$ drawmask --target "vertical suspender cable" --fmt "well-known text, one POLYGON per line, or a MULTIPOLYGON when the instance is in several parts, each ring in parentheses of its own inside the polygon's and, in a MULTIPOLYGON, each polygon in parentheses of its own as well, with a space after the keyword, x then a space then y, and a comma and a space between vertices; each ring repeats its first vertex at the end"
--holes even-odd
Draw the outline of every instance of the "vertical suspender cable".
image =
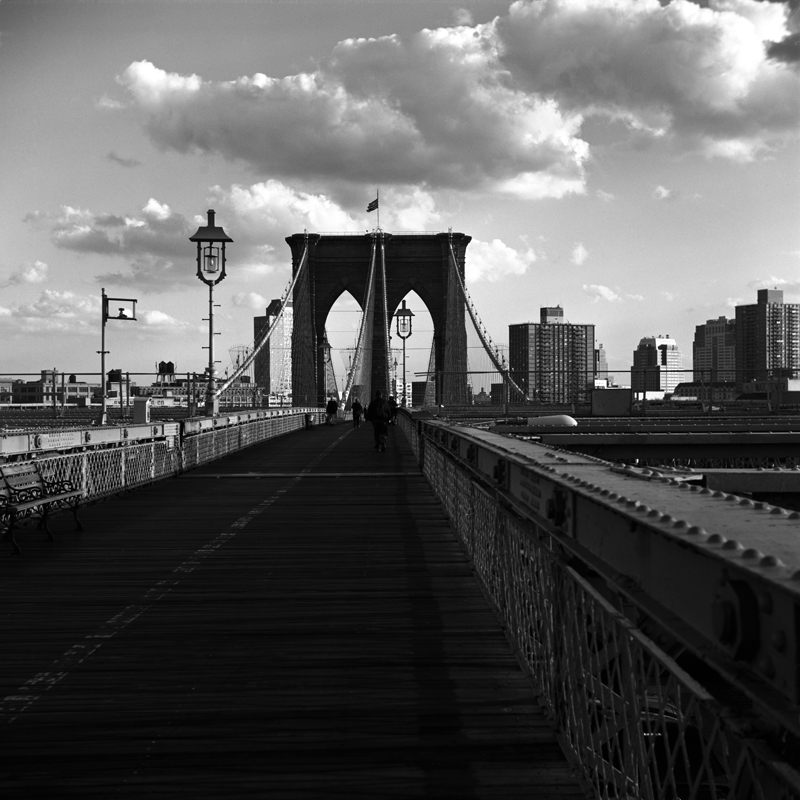
POLYGON ((368 282, 363 304, 362 316, 356 348, 351 369, 347 377, 341 400, 344 407, 352 387, 355 374, 361 361, 363 352, 364 336, 368 320, 374 306, 374 295, 373 291, 376 254, 376 239, 373 237, 368 282))
MULTIPOLYGON (((384 331, 386 362, 385 366, 387 379, 387 385, 383 387, 385 391, 389 390, 389 383, 391 356, 390 347, 390 337, 389 333, 390 323, 388 316, 385 259, 385 250, 384 246, 383 233, 380 231, 381 265, 382 289, 383 317, 384 321, 384 331)), ((393 394, 390 390, 388 393, 393 394)))
MULTIPOLYGON (((495 368, 504 376, 507 372, 505 362, 500 353, 482 324, 458 268, 458 263, 453 249, 452 235, 449 244, 451 259, 461 292, 471 319, 481 342, 495 368)), ((529 397, 508 375, 507 379, 509 384, 518 395, 528 401, 529 397)))
POLYGON ((258 354, 271 338, 279 323, 282 320, 288 299, 290 298, 296 284, 307 264, 309 246, 306 234, 305 247, 297 271, 287 287, 281 300, 280 309, 272 324, 254 344, 252 351, 248 354, 241 364, 224 383, 219 384, 215 392, 215 396, 219 396, 240 376, 247 370, 258 354))

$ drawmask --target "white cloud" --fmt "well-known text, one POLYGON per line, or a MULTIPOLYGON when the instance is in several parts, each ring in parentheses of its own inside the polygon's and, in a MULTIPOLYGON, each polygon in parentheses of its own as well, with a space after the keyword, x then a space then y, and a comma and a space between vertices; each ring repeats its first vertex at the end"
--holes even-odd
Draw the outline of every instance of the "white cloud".
POLYGON ((125 104, 105 94, 95 102, 95 107, 101 110, 110 110, 112 111, 121 109, 125 107, 125 104))
POLYGON ((267 300, 263 295, 253 292, 235 294, 232 298, 233 306, 256 310, 263 312, 268 304, 267 300))
POLYGON ((607 203, 612 201, 615 199, 615 195, 609 192, 602 190, 597 190, 595 194, 600 200, 607 203))
POLYGON ((745 301, 739 297, 728 297, 726 300, 725 305, 729 307, 733 307, 744 304, 745 301))
POLYGON ((780 278, 772 275, 770 278, 753 281, 748 283, 748 287, 755 290, 764 289, 779 289, 794 294, 800 292, 800 279, 792 279, 780 278))
POLYGON ((138 216, 120 216, 109 213, 97 213, 62 205, 61 213, 52 226, 51 237, 55 246, 81 252, 135 256, 147 254, 164 257, 191 256, 191 246, 187 240, 195 230, 184 216, 172 212, 168 206, 151 197, 138 216))
POLYGON ((672 302, 678 297, 677 293, 667 291, 663 291, 659 294, 668 302, 672 302))
POLYGON ((591 285, 583 284, 582 289, 588 295, 594 298, 594 303, 602 299, 611 302, 621 302, 622 300, 621 296, 607 286, 592 284, 591 285))
POLYGON ((653 191, 652 198, 661 201, 668 201, 676 199, 678 195, 678 192, 667 188, 661 185, 657 185, 653 191))
POLYGON ((274 78, 259 73, 229 81, 209 81, 167 72, 146 61, 133 62, 119 78, 144 120, 146 131, 159 146, 183 152, 208 152, 244 160, 265 174, 308 178, 318 183, 344 180, 353 183, 478 189, 490 188, 526 197, 560 196, 583 189, 587 145, 579 138, 580 115, 563 113, 554 99, 517 89, 499 62, 494 24, 425 30, 405 39, 396 36, 344 40, 315 72, 274 78))
POLYGON ((625 294, 624 296, 626 300, 629 300, 639 302, 644 301, 644 296, 639 294, 625 294))
POLYGON ((529 266, 536 261, 536 255, 532 248, 522 253, 507 245, 499 239, 494 239, 490 242, 473 239, 467 249, 465 263, 465 277, 467 282, 476 282, 480 280, 495 282, 509 276, 525 274, 529 266))
POLYGON ((96 337, 98 329, 97 321, 100 311, 100 296, 83 296, 67 291, 44 290, 34 302, 17 304, 0 310, 0 324, 17 332, 33 335, 49 335, 54 333, 91 335, 96 337))
POLYGON ((571 261, 578 266, 582 265, 587 259, 589 255, 589 252, 581 242, 577 242, 574 247, 571 256, 571 261))
POLYGON ((679 147, 737 160, 751 158, 778 141, 795 137, 800 115, 800 80, 797 73, 768 58, 764 42, 781 40, 788 33, 785 6, 748 0, 714 0, 707 9, 683 0, 663 4, 657 0, 521 0, 512 5, 508 15, 496 21, 502 63, 526 90, 555 97, 562 111, 618 119, 633 129, 654 136, 670 136, 679 147))
POLYGON ((32 263, 27 263, 22 265, 16 270, 11 273, 6 280, 0 282, 0 286, 5 287, 16 285, 44 283, 47 279, 48 275, 48 264, 38 260, 32 263))
POLYGON ((162 311, 153 309, 145 311, 139 314, 137 322, 150 332, 157 333, 168 333, 191 332, 197 330, 197 326, 181 321, 162 311))

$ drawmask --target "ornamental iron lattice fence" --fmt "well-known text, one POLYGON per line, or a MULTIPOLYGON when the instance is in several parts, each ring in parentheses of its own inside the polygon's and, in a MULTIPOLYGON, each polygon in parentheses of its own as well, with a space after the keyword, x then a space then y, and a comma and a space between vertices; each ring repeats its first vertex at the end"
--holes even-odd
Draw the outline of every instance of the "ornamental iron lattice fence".
POLYGON ((499 492, 478 479, 478 474, 453 457, 451 436, 428 437, 409 415, 400 415, 402 428, 449 517, 529 676, 557 731, 563 747, 597 797, 632 800, 789 800, 800 796, 800 779, 784 755, 778 755, 755 733, 752 724, 726 706, 654 642, 608 599, 611 593, 576 571, 574 554, 567 554, 545 521, 504 506, 499 492))

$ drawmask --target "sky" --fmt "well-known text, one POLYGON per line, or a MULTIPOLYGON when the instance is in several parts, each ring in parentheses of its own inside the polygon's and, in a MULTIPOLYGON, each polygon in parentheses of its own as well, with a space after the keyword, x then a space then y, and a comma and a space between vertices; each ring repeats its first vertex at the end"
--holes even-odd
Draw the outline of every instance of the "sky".
MULTIPOLYGON (((216 290, 217 356, 226 368, 229 348, 252 343, 253 317, 284 292, 292 271, 286 236, 299 232, 366 231, 377 223, 365 209, 380 187, 381 227, 388 231, 459 230, 473 237, 466 254, 467 287, 493 340, 507 343, 509 324, 538 320, 540 306, 562 305, 568 322, 595 325, 612 369, 629 369, 636 344, 646 335, 676 338, 689 368, 694 327, 754 301, 758 288, 782 288, 788 303, 800 300, 800 3, 762 0, 368 0, 0 0, 0 331, 4 375, 50 368, 76 373, 99 372, 100 295, 137 298, 137 323, 107 323, 108 368, 147 373, 161 359, 175 362, 179 371, 202 371, 207 361, 207 290, 195 277, 195 247, 188 241, 211 207, 230 238, 227 279, 216 290)), ((334 313, 328 322, 332 340, 344 348, 354 338, 355 314, 334 313)), ((408 306, 418 314, 414 370, 427 361, 425 309, 414 296, 408 306)), ((356 308, 353 298, 343 297, 335 311, 356 308)))

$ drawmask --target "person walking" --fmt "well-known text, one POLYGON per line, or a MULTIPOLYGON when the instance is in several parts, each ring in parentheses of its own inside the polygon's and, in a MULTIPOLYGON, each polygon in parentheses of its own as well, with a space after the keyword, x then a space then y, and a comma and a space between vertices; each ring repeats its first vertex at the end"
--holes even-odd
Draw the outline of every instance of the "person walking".
POLYGON ((331 395, 326 407, 326 425, 333 425, 335 420, 338 408, 338 403, 336 399, 331 395))
POLYGON ((351 408, 353 416, 353 428, 359 428, 360 426, 361 416, 363 411, 363 407, 358 398, 355 398, 352 404, 351 408))
POLYGON ((394 396, 389 396, 388 402, 390 409, 390 415, 389 424, 393 425, 397 425, 397 417, 398 405, 396 400, 394 396))
POLYGON ((375 399, 368 405, 366 417, 373 425, 375 449, 380 452, 386 451, 386 439, 388 432, 388 423, 390 416, 390 408, 388 402, 384 399, 382 390, 377 390, 375 394, 375 399))

